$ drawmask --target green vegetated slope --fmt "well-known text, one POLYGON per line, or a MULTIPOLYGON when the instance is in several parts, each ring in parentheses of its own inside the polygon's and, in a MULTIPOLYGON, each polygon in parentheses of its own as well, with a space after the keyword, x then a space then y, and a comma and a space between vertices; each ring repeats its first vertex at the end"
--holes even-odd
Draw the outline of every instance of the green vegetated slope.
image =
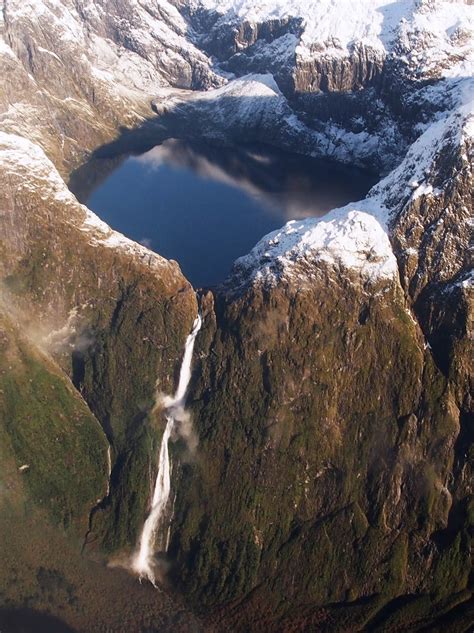
POLYGON ((448 379, 437 368, 419 330, 406 307, 400 286, 389 283, 367 288, 348 278, 326 274, 322 266, 314 283, 262 290, 257 287, 238 299, 217 294, 215 309, 210 304, 200 343, 197 373, 190 397, 200 443, 194 460, 181 466, 170 551, 177 558, 173 574, 179 585, 201 606, 228 605, 222 620, 239 630, 353 630, 367 626, 384 605, 398 596, 417 594, 431 597, 395 608, 393 629, 441 612, 448 596, 469 597, 470 543, 472 528, 472 502, 467 495, 454 501, 448 486, 456 475, 457 461, 465 459, 456 444, 462 415, 448 379))
POLYGON ((196 296, 177 266, 143 249, 110 247, 101 233, 83 225, 85 210, 66 194, 59 196, 51 188, 50 175, 55 169, 43 160, 34 165, 19 153, 18 163, 7 163, 0 176, 0 205, 5 211, 0 220, 0 298, 8 316, 1 316, 0 384, 0 495, 0 629, 10 617, 23 617, 22 608, 55 614, 80 631, 109 631, 173 630, 201 630, 199 624, 176 600, 143 587, 127 572, 104 568, 104 554, 122 554, 126 561, 146 517, 151 482, 156 471, 157 446, 161 436, 160 421, 147 416, 155 401, 156 391, 173 392, 185 340, 196 313, 196 296), (112 477, 108 482, 107 446, 111 446, 112 477), (93 555, 101 564, 95 565, 86 559, 93 555))
POLYGON ((20 332, 11 318, 2 313, 0 319, 0 629, 5 630, 36 630, 39 626, 81 631, 139 632, 144 630, 198 632, 204 629, 184 606, 164 593, 141 585, 123 569, 108 569, 101 564, 94 564, 80 553, 88 527, 90 511, 105 494, 108 477, 107 451, 108 443, 100 425, 70 381, 51 360, 20 332), (58 616, 62 621, 47 620, 47 614, 58 616))
MULTIPOLYGON (((107 241, 108 233, 83 223, 87 212, 66 190, 59 196, 57 190, 65 186, 55 174, 53 165, 40 155, 29 163, 22 147, 12 144, 19 163, 7 166, 0 176, 0 205, 9 211, 0 219, 2 238, 0 242, 2 291, 21 323, 21 328, 45 344, 48 350, 72 381, 101 425, 111 446, 112 475, 109 498, 95 515, 88 543, 100 544, 107 552, 133 547, 146 514, 151 480, 156 469, 156 445, 161 435, 160 425, 147 418, 158 392, 173 392, 184 343, 197 309, 194 291, 177 265, 119 237, 112 238, 120 245, 115 247, 107 241)), ((18 400, 22 398, 22 385, 16 385, 18 400)), ((37 447, 46 454, 49 446, 37 447)))
POLYGON ((32 502, 42 508, 54 524, 82 533, 87 524, 90 509, 105 492, 107 480, 107 442, 101 427, 67 377, 42 353, 20 333, 8 317, 2 316, 0 322, 0 346, 0 413, 3 457, 1 462, 3 486, 2 503, 16 507, 22 505, 26 513, 32 502))

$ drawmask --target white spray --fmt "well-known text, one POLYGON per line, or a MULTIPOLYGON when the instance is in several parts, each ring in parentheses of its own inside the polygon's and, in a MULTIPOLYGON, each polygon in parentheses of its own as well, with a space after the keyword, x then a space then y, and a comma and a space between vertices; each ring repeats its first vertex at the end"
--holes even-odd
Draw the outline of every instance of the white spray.
POLYGON ((110 486, 112 470, 112 461, 111 446, 109 443, 107 451, 107 462, 108 474, 106 492, 105 498, 109 497, 110 491, 110 486))
POLYGON ((168 445, 172 430, 176 419, 183 415, 186 392, 191 378, 191 365, 195 339, 201 327, 202 321, 199 314, 193 325, 192 331, 187 338, 180 373, 177 391, 173 397, 169 396, 163 397, 162 402, 167 411, 166 418, 167 422, 162 439, 159 456, 159 466, 155 484, 151 510, 144 524, 140 538, 138 550, 135 555, 132 562, 132 568, 142 578, 147 578, 156 586, 154 570, 154 561, 153 550, 155 542, 155 537, 168 502, 171 484, 170 479, 170 462, 168 445))

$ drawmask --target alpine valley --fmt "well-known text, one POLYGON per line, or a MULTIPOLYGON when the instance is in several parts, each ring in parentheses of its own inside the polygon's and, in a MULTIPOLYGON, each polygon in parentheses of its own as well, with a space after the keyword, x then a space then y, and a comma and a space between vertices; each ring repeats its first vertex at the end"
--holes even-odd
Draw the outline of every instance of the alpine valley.
MULTIPOLYGON (((0 630, 5 633, 24 631, 314 633, 394 632, 465 633, 474 629, 474 580, 471 551, 474 523, 472 347, 474 298, 469 245, 472 231, 472 168, 474 125, 474 4, 464 0, 0 0, 0 630), (235 262, 227 280, 210 288, 194 289, 176 263, 113 230, 83 203, 129 154, 141 154, 171 139, 225 148, 227 153, 256 145, 377 173, 377 182, 363 199, 315 217, 292 220, 266 236, 235 262)), ((254 187, 245 173, 238 173, 240 187, 254 187)))

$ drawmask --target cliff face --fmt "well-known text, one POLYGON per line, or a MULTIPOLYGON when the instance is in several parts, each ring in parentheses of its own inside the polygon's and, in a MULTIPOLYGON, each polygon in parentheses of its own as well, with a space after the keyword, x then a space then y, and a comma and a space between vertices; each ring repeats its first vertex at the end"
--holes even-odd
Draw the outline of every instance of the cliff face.
MULTIPOLYGON (((294 222, 266 237, 236 265, 227 283, 200 298, 205 323, 197 339, 189 402, 199 446, 192 454, 180 440, 172 443, 172 505, 169 509, 171 578, 197 606, 212 613, 206 628, 229 630, 434 630, 446 612, 457 630, 469 627, 471 592, 469 550, 473 527, 471 358, 472 354, 472 290, 468 254, 472 200, 472 125, 469 102, 470 9, 462 3, 406 3, 402 11, 362 1, 359 19, 341 24, 338 2, 298 2, 278 5, 187 0, 174 2, 6 0, 0 3, 0 228, 1 327, 0 408, 3 519, 11 552, 1 580, 8 603, 46 609, 48 588, 84 606, 95 572, 77 552, 122 563, 134 547, 149 506, 163 419, 155 404, 158 392, 173 393, 184 342, 198 309, 195 293, 177 265, 112 231, 69 193, 64 181, 99 145, 112 158, 125 148, 138 148, 170 136, 211 139, 226 144, 261 141, 294 151, 372 167, 387 176, 361 201, 317 219, 294 222), (10 584, 16 558, 25 563, 15 588, 10 584), (52 555, 46 538, 61 539, 62 557, 52 555), (22 546, 29 531, 34 536, 31 550, 22 546), (52 556, 45 576, 41 561, 52 556)), ((70 601, 66 621, 89 631, 108 625, 114 630, 144 630, 175 605, 102 568, 99 575, 110 588, 106 602, 94 601, 86 623, 70 601), (140 605, 140 619, 122 606, 110 621, 100 612, 130 590, 140 605)), ((162 626, 201 626, 182 610, 179 622, 163 618, 162 626)))
MULTIPOLYGON (((472 524, 470 376, 472 301, 468 270, 472 179, 468 113, 456 94, 461 82, 434 84, 429 62, 423 72, 377 51, 355 46, 348 55, 334 57, 323 51, 303 63, 287 48, 287 64, 274 73, 278 87, 259 76, 246 77, 209 96, 176 105, 181 122, 199 118, 201 135, 223 139, 255 133, 268 138, 275 120, 279 144, 348 156, 351 134, 331 136, 333 124, 388 135, 391 155, 385 165, 395 162, 394 144, 411 145, 402 163, 368 195, 368 199, 315 222, 292 223, 265 238, 250 255, 239 261, 227 285, 204 300, 207 317, 191 400, 201 447, 194 462, 182 466, 181 478, 177 479, 170 552, 176 560, 174 579, 200 605, 227 605, 217 615, 234 630, 285 630, 289 627, 329 631, 370 628, 383 631, 429 626, 445 610, 454 627, 463 627, 470 617, 452 607, 470 597, 470 551, 472 524), (296 108, 301 122, 296 124, 287 108, 296 108), (262 90, 251 88, 250 81, 262 82, 262 90), (436 110, 437 124, 428 123, 436 110), (391 243, 384 246, 385 230, 391 243)), ((233 29, 235 50, 216 48, 224 67, 240 73, 275 68, 276 39, 258 39, 258 28, 251 29, 233 29), (246 46, 242 45, 242 32, 250 34, 246 46)), ((371 162, 383 148, 354 142, 358 160, 371 162)), ((396 50, 407 52, 409 48, 401 39, 396 50)))
MULTIPOLYGON (((146 82, 161 82, 159 71, 137 53, 120 52, 113 40, 100 40, 102 30, 71 3, 8 3, 1 5, 2 58, 0 165, 2 335, 4 339, 0 395, 4 493, 2 497, 2 555, 2 608, 22 606, 61 612, 70 624, 89 630, 100 625, 107 606, 128 585, 122 574, 102 571, 103 592, 92 588, 95 571, 79 559, 84 540, 91 548, 99 535, 105 550, 133 546, 145 515, 156 456, 157 432, 153 420, 144 421, 155 400, 155 390, 172 386, 185 338, 197 308, 195 294, 177 266, 112 232, 70 194, 62 177, 91 150, 115 135, 118 123, 135 123, 150 111, 146 96, 146 82), (105 75, 92 62, 100 50, 101 62, 128 76, 126 83, 114 88, 115 76, 105 75), (57 552, 51 553, 47 538, 62 543, 57 552), (91 605, 89 592, 103 596, 91 605)), ((143 604, 144 618, 134 618, 129 630, 140 630, 147 618, 164 623, 173 603, 161 598, 148 605, 143 604)), ((114 625, 119 631, 125 612, 114 625)))
POLYGON ((99 420, 113 449, 113 463, 123 470, 120 496, 115 502, 125 507, 113 517, 125 526, 126 536, 117 529, 114 533, 119 543, 132 543, 144 513, 149 483, 142 475, 154 461, 152 448, 143 454, 143 445, 153 443, 142 423, 148 409, 153 405, 156 385, 163 390, 173 383, 173 376, 196 305, 194 293, 177 266, 116 234, 99 221, 68 192, 54 167, 41 150, 20 138, 3 135, 0 151, 3 165, 2 207, 6 212, 2 221, 2 234, 5 238, 2 262, 2 278, 8 304, 16 319, 37 345, 54 358, 69 376, 99 420), (143 490, 136 507, 126 501, 127 489, 135 496, 138 481, 143 490), (128 476, 135 482, 127 486, 128 476))
POLYGON ((200 436, 199 452, 194 463, 183 466, 177 490, 170 552, 177 557, 176 579, 199 602, 214 605, 252 595, 234 624, 244 629, 255 617, 261 629, 275 626, 275 620, 302 605, 313 605, 310 620, 325 622, 318 607, 335 603, 354 603, 378 595, 359 616, 361 626, 386 602, 399 594, 435 593, 434 602, 443 600, 447 592, 465 590, 469 573, 467 524, 452 534, 439 550, 436 536, 446 529, 452 505, 450 487, 454 459, 464 458, 454 450, 461 416, 448 381, 436 367, 411 316, 398 285, 392 281, 361 286, 357 280, 336 276, 322 265, 314 275, 311 286, 295 288, 290 284, 268 289, 257 286, 237 299, 219 296, 202 335, 196 383, 191 394, 195 424, 200 436))
MULTIPOLYGON (((202 300, 206 316, 194 388, 190 397, 201 444, 195 462, 184 466, 177 485, 170 552, 176 557, 175 579, 199 604, 228 605, 219 615, 234 630, 284 630, 289 626, 328 631, 359 630, 374 626, 375 630, 417 630, 470 596, 470 553, 473 517, 470 359, 472 355, 472 298, 466 257, 471 205, 470 141, 464 135, 466 119, 452 114, 435 130, 428 131, 412 146, 402 164, 376 187, 365 201, 330 214, 319 222, 294 222, 268 236, 247 256, 236 262, 233 275, 223 288, 202 300), (389 207, 391 246, 371 239, 365 262, 350 255, 363 252, 364 213, 389 207), (348 226, 345 240, 339 243, 334 227, 348 226)), ((470 620, 453 612, 450 617, 457 627, 470 620)))

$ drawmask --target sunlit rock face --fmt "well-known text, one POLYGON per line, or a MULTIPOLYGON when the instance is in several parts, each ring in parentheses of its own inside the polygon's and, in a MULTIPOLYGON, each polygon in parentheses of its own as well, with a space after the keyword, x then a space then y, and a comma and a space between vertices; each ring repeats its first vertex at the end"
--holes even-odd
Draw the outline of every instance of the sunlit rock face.
POLYGON ((9 604, 57 613, 78 630, 150 630, 160 626, 180 629, 345 631, 348 626, 378 630, 443 630, 445 616, 458 631, 470 629, 469 541, 472 529, 472 401, 468 393, 471 368, 472 279, 467 255, 472 182, 472 6, 459 2, 342 2, 292 2, 136 1, 4 0, 0 2, 0 198, 1 348, 0 398, 2 541, 0 588, 9 604), (124 572, 91 566, 78 552, 119 566, 129 560, 150 509, 166 416, 155 405, 157 392, 174 393, 185 342, 199 308, 195 292, 176 264, 115 232, 75 199, 64 183, 97 147, 115 161, 122 150, 147 149, 171 136, 232 146, 241 141, 270 143, 280 148, 372 168, 385 176, 364 200, 334 210, 323 218, 302 217, 264 237, 236 263, 225 284, 199 299, 204 323, 197 337, 188 401, 198 445, 192 457, 178 437, 169 443, 173 467, 170 482, 168 577, 208 619, 203 625, 152 588, 139 586, 124 572))
POLYGON ((468 527, 471 504, 468 427, 471 405, 467 375, 472 346, 468 340, 472 306, 472 283, 466 258, 470 207, 470 107, 464 104, 427 129, 411 147, 402 163, 368 193, 366 200, 335 210, 322 218, 292 222, 262 239, 248 255, 237 261, 226 285, 202 302, 206 309, 201 345, 201 373, 190 396, 195 398, 194 419, 199 432, 202 460, 183 469, 184 484, 178 489, 171 547, 177 559, 175 580, 198 601, 213 605, 251 595, 243 612, 222 615, 222 620, 240 630, 257 625, 263 629, 275 627, 275 612, 294 626, 313 626, 318 630, 344 630, 346 618, 355 618, 361 627, 373 621, 389 625, 393 620, 380 615, 379 595, 415 595, 411 615, 405 614, 402 599, 395 615, 409 630, 441 599, 446 576, 461 592, 468 578, 468 527), (423 606, 427 590, 437 595, 423 606), (282 595, 298 610, 280 603, 282 595), (200 525, 198 541, 192 526, 200 525))

